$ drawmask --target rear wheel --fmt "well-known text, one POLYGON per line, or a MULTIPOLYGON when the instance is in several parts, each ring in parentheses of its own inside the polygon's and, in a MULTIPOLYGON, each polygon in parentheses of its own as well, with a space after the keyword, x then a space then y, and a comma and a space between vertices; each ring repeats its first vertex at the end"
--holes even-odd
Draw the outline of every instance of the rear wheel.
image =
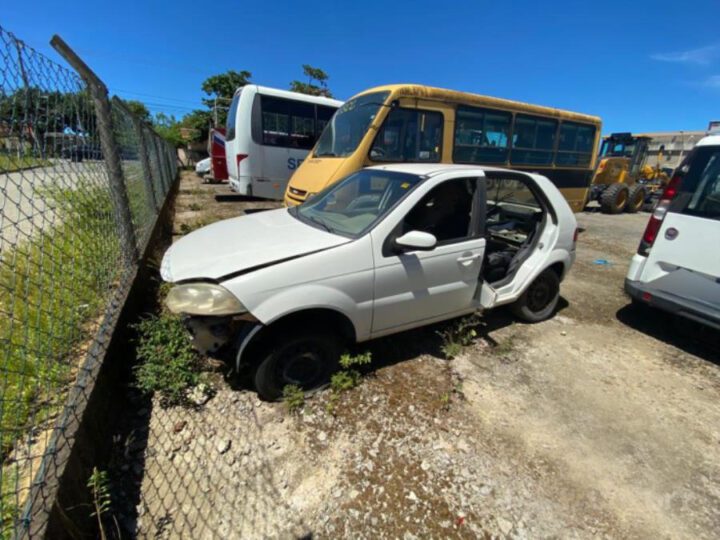
POLYGON ((602 212, 610 214, 618 214, 623 211, 628 201, 629 192, 628 187, 624 184, 617 183, 611 185, 603 191, 600 200, 601 208, 602 212))
POLYGON ((628 197, 628 201, 626 206, 625 211, 629 213, 636 213, 642 209, 644 205, 646 196, 646 190, 642 185, 636 184, 629 189, 628 197))
POLYGON ((333 334, 310 330, 306 332, 300 331, 290 334, 277 335, 269 339, 260 356, 261 360, 256 369, 253 377, 255 386, 260 396, 264 399, 273 401, 281 397, 286 385, 295 385, 306 391, 312 391, 325 385, 333 372, 337 370, 341 346, 341 341, 333 334))
POLYGON ((547 269, 540 274, 511 307, 514 314, 522 320, 533 323, 542 321, 552 316, 557 306, 559 299, 559 290, 560 280, 556 272, 551 269, 547 269))

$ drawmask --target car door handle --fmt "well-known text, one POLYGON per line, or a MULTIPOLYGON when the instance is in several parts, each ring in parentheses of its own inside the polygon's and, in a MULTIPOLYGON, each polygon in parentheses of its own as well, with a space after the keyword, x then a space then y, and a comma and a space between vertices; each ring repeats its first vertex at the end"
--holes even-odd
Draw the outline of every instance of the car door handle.
POLYGON ((471 262, 479 258, 481 256, 478 254, 472 254, 474 255, 469 255, 458 257, 457 261, 461 263, 466 263, 471 262))

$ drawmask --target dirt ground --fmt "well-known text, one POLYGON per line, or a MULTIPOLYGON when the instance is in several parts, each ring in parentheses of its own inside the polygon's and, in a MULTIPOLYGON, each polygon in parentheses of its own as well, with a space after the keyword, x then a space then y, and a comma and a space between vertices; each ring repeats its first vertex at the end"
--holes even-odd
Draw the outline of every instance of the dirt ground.
MULTIPOLYGON (((577 216, 582 228, 576 264, 562 287, 562 302, 557 316, 536 326, 515 322, 504 309, 484 315, 473 344, 454 360, 445 360, 440 350, 439 325, 364 344, 359 350, 372 352, 373 362, 360 387, 343 394, 329 413, 330 390, 312 396, 300 413, 289 413, 283 403, 262 403, 257 395, 220 368, 215 378, 216 395, 196 410, 163 407, 134 394, 123 437, 125 487, 120 496, 133 503, 118 514, 122 528, 143 538, 429 538, 536 538, 541 537, 716 538, 720 527, 720 362, 713 336, 654 312, 632 309, 622 290, 623 278, 647 220, 648 214, 609 216, 588 212, 577 216)), ((194 175, 185 174, 178 202, 176 233, 184 224, 241 214, 245 209, 269 207, 267 203, 215 202, 213 194, 228 192, 225 186, 202 186, 194 175)))

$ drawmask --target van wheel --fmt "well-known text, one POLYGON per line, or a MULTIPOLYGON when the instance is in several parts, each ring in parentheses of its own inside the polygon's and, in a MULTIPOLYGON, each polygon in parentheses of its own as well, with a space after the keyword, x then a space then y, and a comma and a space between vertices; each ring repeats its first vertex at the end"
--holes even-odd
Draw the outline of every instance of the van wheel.
POLYGON ((646 196, 646 192, 643 186, 636 184, 629 189, 628 200, 625 210, 628 213, 636 213, 643 208, 646 196))
POLYGON ((253 378, 256 389, 263 399, 273 401, 282 397, 284 387, 288 385, 296 385, 306 392, 318 389, 328 383, 331 374, 337 370, 341 348, 341 343, 337 336, 328 333, 308 331, 289 334, 277 334, 269 339, 254 374, 253 378))
POLYGON ((559 299, 559 289, 560 281, 556 272, 551 269, 547 269, 539 275, 511 307, 514 314, 519 318, 525 321, 533 323, 542 321, 552 316, 557 306, 559 299))
POLYGON ((614 214, 618 214, 622 212, 628 201, 629 190, 625 184, 616 183, 611 185, 604 190, 600 198, 601 209, 603 213, 614 214))

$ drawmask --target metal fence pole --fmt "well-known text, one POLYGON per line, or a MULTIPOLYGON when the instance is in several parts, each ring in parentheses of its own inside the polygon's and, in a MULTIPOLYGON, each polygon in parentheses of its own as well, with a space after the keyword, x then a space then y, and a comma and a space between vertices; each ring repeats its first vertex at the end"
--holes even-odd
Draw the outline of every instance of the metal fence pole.
POLYGON ((119 149, 113 129, 111 109, 107 87, 84 62, 58 35, 54 35, 50 42, 53 47, 78 73, 88 86, 95 108, 101 144, 105 161, 108 171, 111 196, 117 218, 124 256, 130 265, 134 265, 138 260, 137 240, 133 226, 129 202, 119 153, 119 149))
POLYGON ((152 138, 158 163, 158 167, 161 173, 162 181, 163 193, 166 194, 168 193, 172 180, 170 172, 166 166, 166 160, 162 151, 162 144, 157 137, 153 136, 152 138))
POLYGON ((156 199, 153 187, 153 182, 152 173, 150 165, 142 123, 140 119, 131 113, 122 101, 118 97, 113 97, 113 104, 123 110, 133 123, 133 128, 137 136, 142 170, 143 170, 143 182, 150 208, 153 213, 157 212, 159 206, 156 199))

